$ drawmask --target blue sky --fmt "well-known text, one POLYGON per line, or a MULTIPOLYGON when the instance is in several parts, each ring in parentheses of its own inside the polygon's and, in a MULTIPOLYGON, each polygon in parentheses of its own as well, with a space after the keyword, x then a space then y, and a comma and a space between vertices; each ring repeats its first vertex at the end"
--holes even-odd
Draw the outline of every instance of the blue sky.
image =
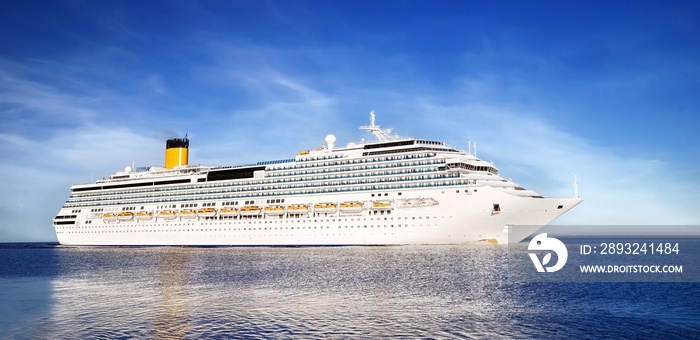
POLYGON ((370 110, 377 111, 377 123, 401 135, 439 140, 466 151, 468 141, 476 142, 479 157, 494 162, 503 176, 547 196, 572 196, 574 175, 578 176, 580 196, 586 201, 556 222, 566 224, 700 224, 700 123, 700 6, 697 2, 595 1, 580 2, 466 1, 336 1, 4 1, 0 8, 0 241, 54 241, 51 219, 69 195, 69 186, 107 176, 135 162, 136 166, 163 165, 165 139, 190 134, 190 164, 232 165, 292 157, 299 150, 320 146, 328 132, 337 135, 339 145, 370 137, 356 127, 367 124, 370 110))

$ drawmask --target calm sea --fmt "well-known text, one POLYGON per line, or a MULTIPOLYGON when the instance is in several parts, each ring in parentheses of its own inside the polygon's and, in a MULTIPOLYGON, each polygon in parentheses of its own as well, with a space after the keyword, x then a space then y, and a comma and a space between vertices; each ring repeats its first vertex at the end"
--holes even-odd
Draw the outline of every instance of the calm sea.
POLYGON ((0 338, 10 339, 179 338, 479 338, 679 338, 700 337, 700 283, 512 283, 505 278, 506 247, 494 245, 290 248, 82 247, 63 247, 41 244, 0 244, 0 338))

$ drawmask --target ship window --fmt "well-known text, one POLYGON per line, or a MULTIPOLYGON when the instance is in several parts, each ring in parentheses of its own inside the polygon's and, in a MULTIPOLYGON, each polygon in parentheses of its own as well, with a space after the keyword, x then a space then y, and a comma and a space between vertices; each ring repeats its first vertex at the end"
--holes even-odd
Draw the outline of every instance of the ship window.
POLYGON ((502 211, 500 209, 500 204, 493 204, 493 212, 498 212, 502 211))
POLYGON ((558 205, 557 209, 563 209, 563 205, 558 205))

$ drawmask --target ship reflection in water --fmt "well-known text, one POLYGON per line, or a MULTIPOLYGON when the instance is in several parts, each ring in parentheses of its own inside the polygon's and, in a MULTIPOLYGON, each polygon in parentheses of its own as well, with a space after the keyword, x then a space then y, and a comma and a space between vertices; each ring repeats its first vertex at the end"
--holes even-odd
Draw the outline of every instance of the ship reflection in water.
POLYGON ((33 294, 20 297, 4 296, 14 306, 23 308, 15 317, 0 318, 0 327, 8 338, 346 338, 391 338, 536 337, 543 334, 577 336, 634 334, 640 336, 683 335, 697 326, 697 318, 679 316, 698 315, 698 305, 685 297, 698 290, 696 284, 670 284, 663 287, 654 284, 510 283, 505 276, 507 246, 501 245, 463 245, 457 246, 331 247, 305 248, 188 248, 168 247, 118 248, 58 247, 41 251, 23 250, 23 263, 0 265, 0 273, 6 273, 14 268, 35 268, 13 279, 0 274, 0 288, 22 295, 22 288, 33 294), (654 305, 651 301, 672 301, 675 306, 654 305), (633 299, 621 292, 636 292, 633 299), (25 282, 47 282, 43 286, 25 282))
POLYGON ((500 287, 503 280, 494 266, 504 265, 500 259, 505 246, 430 246, 289 248, 61 248, 59 257, 65 274, 54 278, 52 298, 54 306, 50 319, 55 323, 52 335, 83 338, 98 337, 144 337, 167 338, 216 337, 265 337, 430 336, 445 336, 506 333, 509 326, 499 321, 503 313, 521 309, 500 287))
POLYGON ((157 338, 184 338, 191 327, 191 322, 188 321, 188 308, 186 286, 187 288, 187 262, 190 253, 177 248, 162 249, 162 254, 160 260, 159 272, 161 279, 161 291, 155 306, 157 308, 156 317, 154 324, 154 332, 157 338))

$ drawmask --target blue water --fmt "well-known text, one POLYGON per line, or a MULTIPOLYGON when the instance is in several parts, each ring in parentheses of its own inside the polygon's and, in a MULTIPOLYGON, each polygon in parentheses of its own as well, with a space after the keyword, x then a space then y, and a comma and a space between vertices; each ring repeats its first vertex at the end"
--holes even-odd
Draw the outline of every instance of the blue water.
POLYGON ((513 283, 505 279, 507 247, 494 245, 288 248, 199 248, 169 247, 119 248, 65 247, 37 244, 0 244, 0 339, 168 338, 564 338, 679 338, 700 337, 700 283, 570 283, 513 283))

